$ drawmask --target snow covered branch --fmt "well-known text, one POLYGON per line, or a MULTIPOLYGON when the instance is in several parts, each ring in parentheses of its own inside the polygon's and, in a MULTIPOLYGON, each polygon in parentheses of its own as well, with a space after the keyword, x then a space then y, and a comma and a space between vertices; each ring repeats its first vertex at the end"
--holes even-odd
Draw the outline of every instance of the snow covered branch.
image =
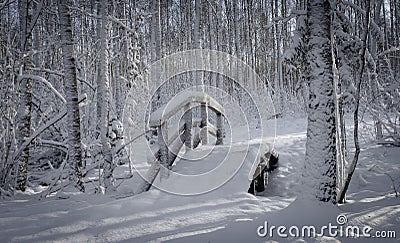
MULTIPOLYGON (((64 109, 57 114, 51 119, 47 122, 37 129, 35 131, 29 138, 27 138, 24 142, 13 155, 13 161, 14 161, 19 157, 21 153, 26 147, 30 145, 32 141, 36 138, 48 128, 59 121, 67 115, 67 111, 65 107, 64 109)), ((83 102, 86 98, 86 97, 79 101, 79 103, 83 102)))
MULTIPOLYGON (((32 70, 36 71, 45 72, 51 74, 52 74, 63 77, 65 76, 63 72, 61 71, 52 70, 43 68, 32 68, 32 70)), ((92 91, 95 91, 95 88, 88 82, 85 79, 78 77, 77 78, 78 81, 83 83, 87 85, 92 91)))
POLYGON ((55 89, 51 83, 44 78, 36 75, 28 74, 21 74, 23 75, 19 75, 17 79, 18 82, 22 81, 24 79, 29 79, 33 80, 38 81, 44 84, 59 98, 60 98, 63 103, 66 103, 66 99, 55 89))

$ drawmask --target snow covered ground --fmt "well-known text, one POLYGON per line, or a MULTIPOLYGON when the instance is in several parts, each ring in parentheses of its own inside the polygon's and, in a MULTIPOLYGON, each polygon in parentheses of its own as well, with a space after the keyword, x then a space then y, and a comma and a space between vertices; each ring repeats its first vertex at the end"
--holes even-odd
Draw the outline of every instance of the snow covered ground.
MULTIPOLYGON (((301 119, 279 119, 277 123, 277 134, 275 146, 280 155, 279 160, 280 167, 271 173, 269 184, 266 191, 255 196, 240 191, 245 187, 235 190, 219 190, 195 196, 181 196, 167 193, 154 189, 138 195, 117 199, 115 195, 107 196, 82 194, 63 199, 54 197, 40 200, 30 199, 28 195, 19 195, 13 201, 0 201, 0 242, 114 242, 118 241, 133 242, 161 241, 190 242, 330 242, 351 242, 358 239, 350 237, 332 237, 325 231, 324 236, 308 238, 278 236, 277 229, 264 237, 258 235, 265 233, 265 225, 291 227, 313 226, 318 229, 330 223, 335 226, 343 226, 371 227, 370 235, 374 237, 376 231, 395 231, 397 239, 384 239, 388 242, 400 242, 400 198, 395 197, 390 177, 394 178, 397 187, 400 183, 400 148, 373 145, 368 138, 368 133, 364 132, 360 161, 348 193, 348 203, 338 207, 309 201, 298 196, 302 191, 300 183, 301 169, 305 152, 306 130, 306 120, 301 119), (347 224, 340 225, 337 221, 338 215, 346 215, 347 224)), ((119 187, 122 194, 134 191, 134 178, 119 187)), ((360 238, 361 242, 376 242, 376 238, 360 238)))

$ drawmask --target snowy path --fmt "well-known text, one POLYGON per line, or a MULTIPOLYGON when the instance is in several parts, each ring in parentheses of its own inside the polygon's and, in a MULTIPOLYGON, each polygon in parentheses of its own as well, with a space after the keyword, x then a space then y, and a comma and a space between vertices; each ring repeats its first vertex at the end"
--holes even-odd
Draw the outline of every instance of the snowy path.
POLYGON ((59 200, 48 200, 44 202, 21 201, 17 202, 2 202, 0 224, 1 242, 15 241, 19 242, 46 241, 72 241, 76 242, 89 241, 119 241, 124 240, 140 242, 166 237, 173 238, 180 234, 196 231, 210 231, 215 228, 222 227, 228 222, 238 220, 245 220, 249 214, 253 215, 283 208, 290 203, 272 200, 261 201, 246 193, 238 194, 220 198, 205 196, 187 197, 170 195, 157 190, 153 190, 140 196, 117 200, 102 199, 97 196, 78 196, 73 199, 59 200))

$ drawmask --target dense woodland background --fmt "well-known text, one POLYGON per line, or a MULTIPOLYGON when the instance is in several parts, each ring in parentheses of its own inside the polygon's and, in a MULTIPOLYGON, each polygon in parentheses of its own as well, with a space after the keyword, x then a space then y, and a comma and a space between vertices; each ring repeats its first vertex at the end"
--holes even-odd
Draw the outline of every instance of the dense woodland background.
MULTIPOLYGON (((160 0, 142 1, 106 0, 102 1, 3 0, 0 6, 0 197, 12 196, 15 192, 43 186, 44 197, 71 184, 83 193, 87 187, 99 192, 106 192, 113 189, 115 181, 113 170, 120 164, 129 163, 131 159, 120 145, 123 141, 122 115, 127 94, 132 87, 144 92, 148 90, 142 77, 151 63, 176 52, 193 49, 210 49, 228 53, 241 59, 255 70, 272 94, 277 114, 284 116, 307 114, 310 85, 310 80, 306 70, 308 41, 311 24, 307 17, 307 4, 305 0, 206 0, 160 0), (87 179, 88 172, 100 165, 103 169, 96 179, 87 179)), ((357 111, 356 121, 360 121, 365 113, 372 116, 376 124, 374 134, 378 142, 400 146, 400 93, 400 1, 392 0, 331 0, 329 35, 332 46, 330 55, 334 56, 333 71, 335 78, 334 88, 338 109, 337 126, 345 162, 346 158, 346 126, 344 116, 357 111), (358 106, 361 114, 358 118, 358 106)), ((142 93, 138 92, 136 99, 139 104, 142 93)), ((205 82, 213 82, 211 74, 205 82)))

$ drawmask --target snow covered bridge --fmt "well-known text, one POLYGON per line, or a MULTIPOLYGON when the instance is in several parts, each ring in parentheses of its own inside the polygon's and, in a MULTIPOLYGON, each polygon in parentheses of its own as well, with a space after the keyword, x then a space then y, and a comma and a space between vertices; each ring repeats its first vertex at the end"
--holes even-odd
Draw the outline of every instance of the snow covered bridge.
POLYGON ((256 186, 257 191, 264 191, 267 170, 271 167, 268 162, 273 155, 271 146, 261 140, 239 141, 234 142, 230 141, 224 145, 224 126, 227 122, 224 115, 225 111, 222 105, 208 94, 201 92, 192 91, 180 93, 167 103, 151 113, 148 122, 151 132, 148 137, 154 158, 151 165, 139 190, 144 192, 154 186, 173 193, 188 195, 204 193, 222 187, 232 186, 229 191, 248 191, 254 194, 256 186))

